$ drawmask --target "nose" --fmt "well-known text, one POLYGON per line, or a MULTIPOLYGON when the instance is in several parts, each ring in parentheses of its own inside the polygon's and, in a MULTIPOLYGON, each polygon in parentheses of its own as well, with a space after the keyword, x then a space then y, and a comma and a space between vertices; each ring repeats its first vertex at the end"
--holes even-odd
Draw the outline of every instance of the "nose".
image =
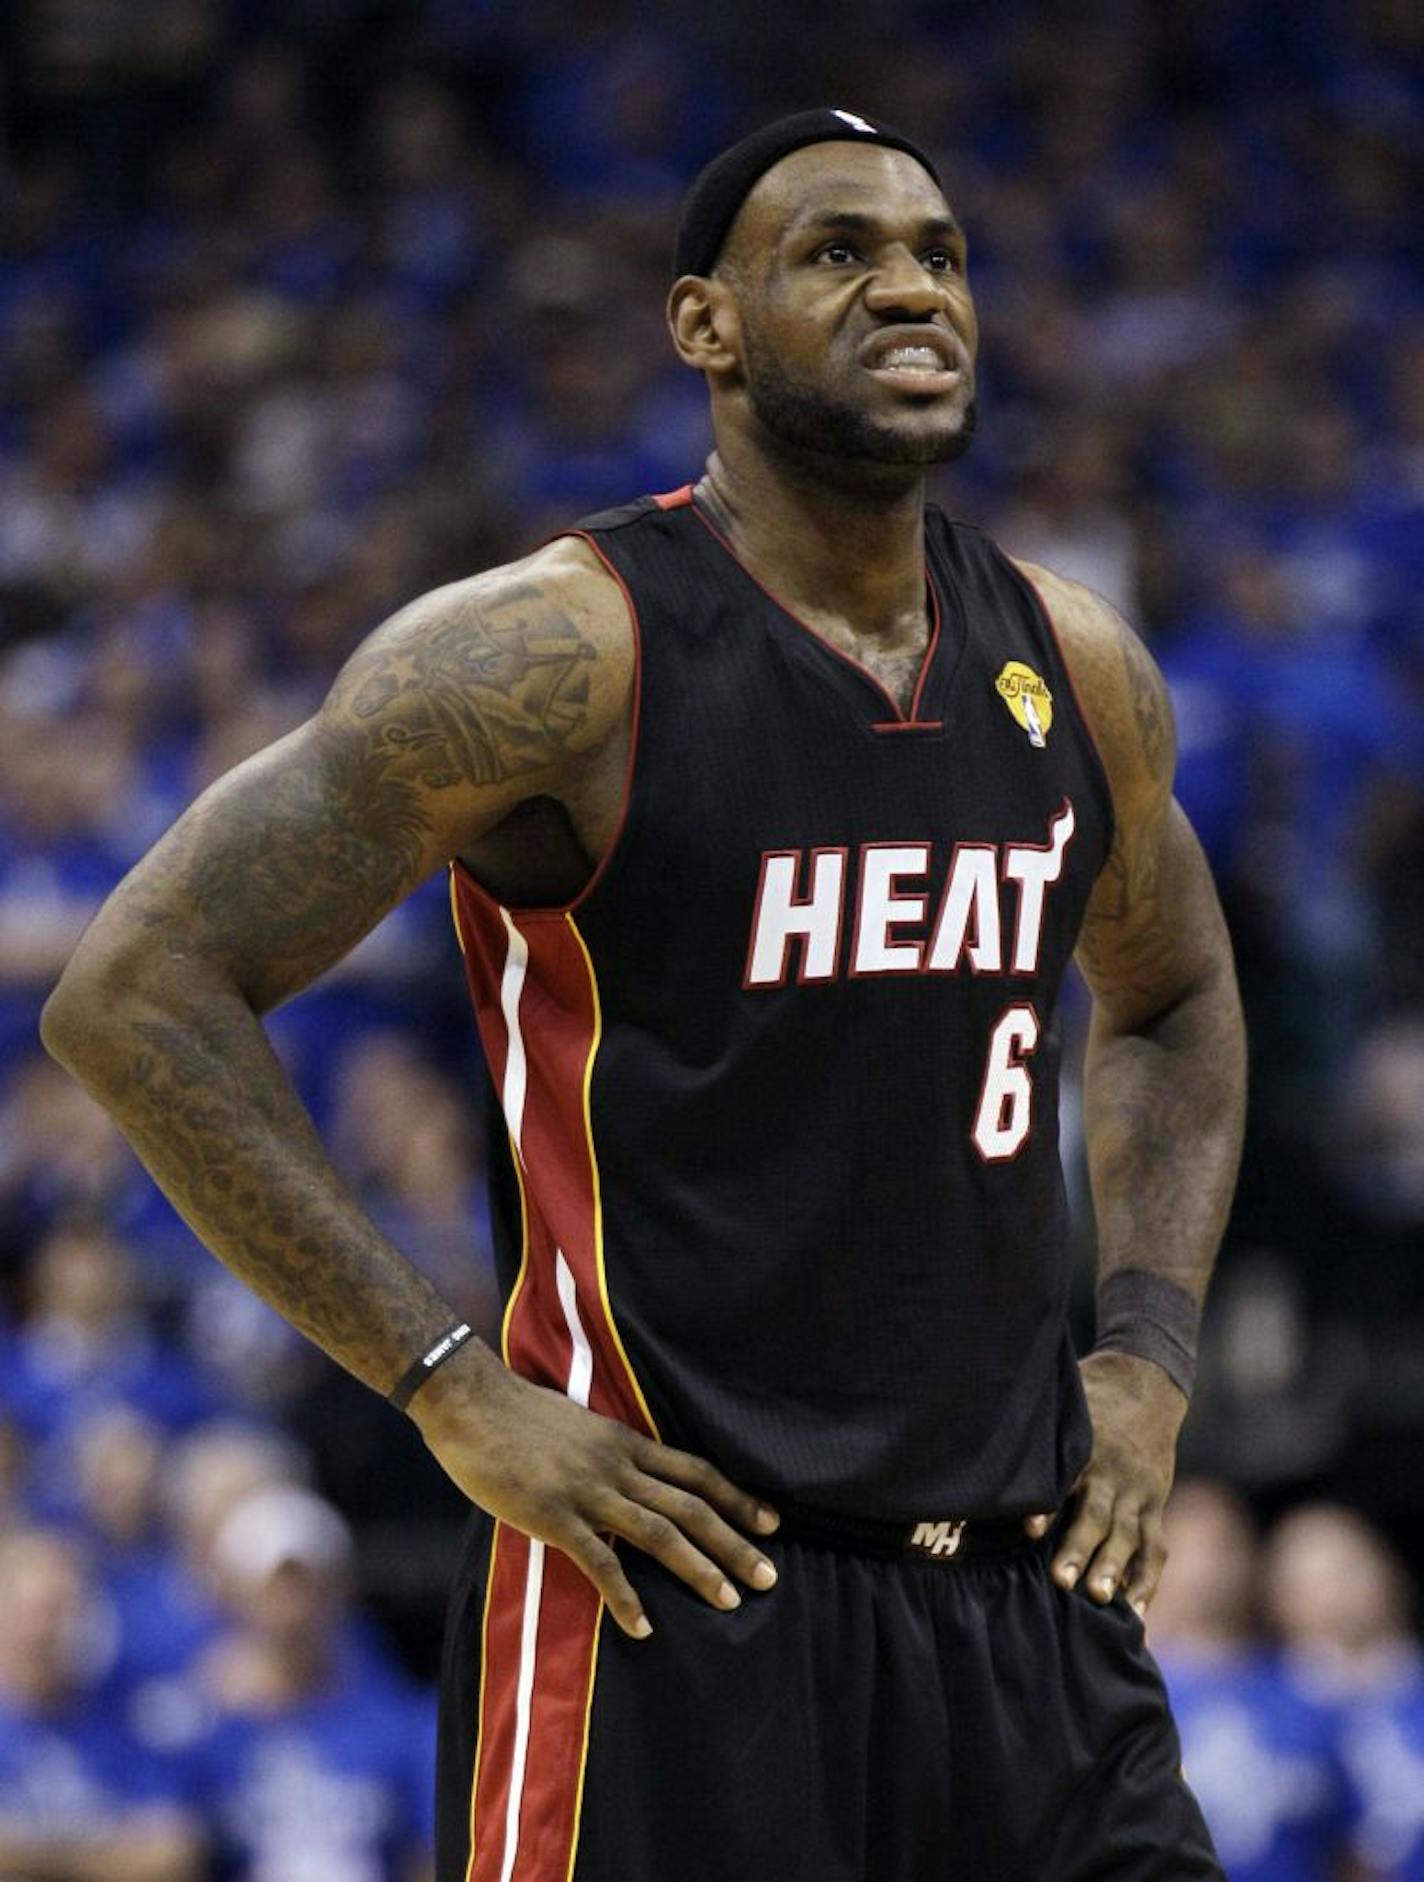
POLYGON ((899 245, 889 253, 866 287, 865 302, 871 311, 881 315, 900 313, 910 318, 918 318, 944 310, 949 305, 945 280, 924 267, 906 246, 899 245))

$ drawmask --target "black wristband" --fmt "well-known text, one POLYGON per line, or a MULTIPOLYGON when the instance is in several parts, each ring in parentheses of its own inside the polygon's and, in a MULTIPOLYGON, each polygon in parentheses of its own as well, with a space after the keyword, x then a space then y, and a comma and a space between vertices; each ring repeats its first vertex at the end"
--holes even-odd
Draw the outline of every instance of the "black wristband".
POLYGON ((1195 1383, 1200 1307, 1184 1288, 1159 1276, 1135 1269, 1122 1269, 1109 1274, 1097 1290, 1098 1335, 1093 1351, 1125 1351, 1153 1362, 1163 1369, 1188 1399, 1195 1383))
POLYGON ((415 1393, 430 1375, 471 1337, 473 1330, 469 1324, 462 1322, 449 1330, 423 1354, 412 1363, 387 1396, 390 1403, 399 1410, 404 1411, 415 1393))

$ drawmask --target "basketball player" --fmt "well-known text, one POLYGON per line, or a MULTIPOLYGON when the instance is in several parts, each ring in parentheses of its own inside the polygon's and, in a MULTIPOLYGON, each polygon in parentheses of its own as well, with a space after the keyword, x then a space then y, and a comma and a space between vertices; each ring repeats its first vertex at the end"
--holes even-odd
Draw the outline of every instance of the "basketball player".
POLYGON ((599 516, 522 561, 417 599, 357 650, 316 718, 210 790, 143 861, 97 919, 47 1009, 45 1039, 111 1110, 176 1204, 222 1259, 344 1366, 403 1406, 480 1512, 454 1596, 444 1676, 439 1874, 446 1882, 943 1882, 950 1878, 1218 1877, 1139 1618, 1162 1568, 1161 1515, 1191 1380, 1197 1318, 1239 1156, 1244 1046, 1228 943, 1203 858, 1171 797, 1173 726, 1159 673, 1105 603, 924 505, 923 472, 970 442, 977 328, 961 233, 927 158, 902 136, 845 111, 813 111, 770 125, 716 160, 686 200, 668 313, 674 346, 708 384, 717 448, 698 484, 599 516), (476 1341, 342 1188, 266 1043, 258 1016, 310 983, 448 858, 456 923, 510 1146, 494 1199, 503 1223, 504 1355, 476 1341), (1056 994, 1074 950, 1095 998, 1085 1103, 1101 1253, 1100 1344, 1078 1367, 1065 1324, 1067 1218, 1058 1156, 1056 994))

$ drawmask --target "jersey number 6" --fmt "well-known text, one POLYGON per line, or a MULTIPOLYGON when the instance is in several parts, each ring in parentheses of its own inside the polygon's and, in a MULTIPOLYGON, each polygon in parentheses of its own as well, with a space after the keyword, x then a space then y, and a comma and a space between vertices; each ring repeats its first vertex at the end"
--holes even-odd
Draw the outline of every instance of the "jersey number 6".
POLYGON ((993 1163, 1011 1160, 1023 1147, 1032 1126, 1033 1085, 1025 1062, 1035 1050, 1040 1040, 1040 1023, 1032 1005, 1016 1002, 1001 1015, 990 1034, 984 1078, 971 1135, 983 1160, 993 1163))

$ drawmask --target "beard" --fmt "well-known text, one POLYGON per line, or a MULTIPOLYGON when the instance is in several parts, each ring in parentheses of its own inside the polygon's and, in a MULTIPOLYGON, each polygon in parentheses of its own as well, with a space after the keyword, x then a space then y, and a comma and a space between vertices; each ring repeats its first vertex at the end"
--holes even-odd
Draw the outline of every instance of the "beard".
POLYGON ((824 389, 791 377, 778 359, 744 331, 744 361, 748 396, 753 412, 765 429, 783 444, 816 453, 889 465, 922 466, 955 461, 969 448, 977 425, 977 404, 973 399, 954 419, 942 421, 923 431, 907 431, 824 389))

